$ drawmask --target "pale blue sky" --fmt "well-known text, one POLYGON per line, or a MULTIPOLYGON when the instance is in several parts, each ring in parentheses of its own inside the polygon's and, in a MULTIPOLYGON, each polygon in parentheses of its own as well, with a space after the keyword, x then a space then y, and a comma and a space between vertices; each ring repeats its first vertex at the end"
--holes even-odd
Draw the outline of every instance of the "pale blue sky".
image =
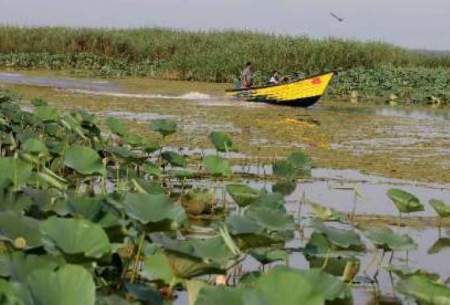
POLYGON ((0 23, 26 25, 47 25, 123 27, 157 26, 207 30, 228 28, 257 30, 267 32, 297 34, 304 34, 314 37, 329 37, 354 38, 364 40, 380 40, 412 48, 420 48, 444 50, 450 50, 450 0, 279 0, 275 1, 259 0, 72 0, 0 0, 0 23), (330 11, 346 19, 340 24, 329 15, 330 11))

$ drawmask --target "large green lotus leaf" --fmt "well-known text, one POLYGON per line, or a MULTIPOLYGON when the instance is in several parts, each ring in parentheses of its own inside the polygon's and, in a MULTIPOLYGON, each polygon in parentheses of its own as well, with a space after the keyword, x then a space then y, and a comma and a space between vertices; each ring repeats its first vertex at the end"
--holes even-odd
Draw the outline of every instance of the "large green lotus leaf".
POLYGON ((29 163, 15 158, 9 157, 4 158, 0 158, 0 187, 4 187, 12 184, 15 188, 19 188, 25 185, 28 180, 32 174, 32 165, 29 163))
POLYGON ((125 147, 119 146, 114 146, 109 148, 108 147, 107 151, 117 158, 119 158, 123 159, 127 161, 136 161, 140 159, 146 158, 146 156, 140 155, 132 151, 125 147))
POLYGON ((442 250, 450 247, 450 238, 440 238, 432 245, 428 251, 428 254, 434 254, 439 252, 442 251, 442 250))
POLYGON ((102 227, 87 220, 81 219, 72 219, 51 217, 41 223, 40 228, 41 233, 46 241, 46 246, 48 247, 57 249, 68 255, 83 255, 89 258, 100 258, 110 252, 111 246, 108 237, 102 227))
POLYGON ((324 225, 322 222, 315 221, 312 226, 316 232, 324 234, 330 242, 340 248, 346 249, 351 248, 360 248, 358 249, 364 248, 364 244, 362 242, 360 236, 356 232, 352 230, 342 229, 324 225))
POLYGON ((292 178, 296 176, 297 171, 295 167, 289 162, 286 160, 278 160, 280 161, 275 161, 272 165, 273 174, 280 177, 288 178, 292 178))
POLYGON ((161 176, 161 172, 160 167, 151 162, 147 161, 147 162, 143 164, 143 168, 144 172, 150 176, 159 177, 161 176))
POLYGON ((176 278, 171 266, 169 260, 166 256, 162 251, 158 251, 150 256, 145 257, 142 270, 140 271, 140 275, 144 278, 150 281, 155 281, 157 280, 165 282, 167 284, 171 284, 176 278))
POLYGON ((316 269, 308 270, 297 270, 286 267, 275 267, 265 274, 250 282, 250 287, 254 287, 266 305, 276 305, 280 304, 287 305, 296 305, 300 304, 313 305, 324 305, 326 301, 332 301, 340 299, 346 299, 351 298, 351 293, 347 285, 338 278, 316 269))
POLYGON ((33 300, 31 296, 29 291, 23 283, 17 282, 7 281, 0 278, 0 304, 5 305, 34 305, 33 300))
POLYGON ((388 227, 376 227, 368 230, 364 232, 364 235, 373 242, 376 246, 387 250, 400 251, 412 250, 417 248, 417 246, 413 239, 407 235, 401 235, 394 232, 388 227))
POLYGON ((280 249, 264 248, 259 248, 249 251, 250 255, 258 261, 263 264, 268 264, 277 261, 285 261, 288 257, 288 253, 284 250, 280 249))
POLYGON ((106 121, 106 123, 109 129, 115 134, 121 136, 125 136, 128 132, 126 125, 120 120, 114 117, 108 117, 106 121))
POLYGON ((24 142, 22 146, 22 150, 27 153, 40 156, 47 156, 48 154, 48 149, 44 143, 43 143, 39 140, 35 138, 30 138, 24 142))
POLYGON ((92 221, 97 220, 102 209, 102 198, 98 197, 73 197, 68 199, 65 203, 65 209, 67 213, 75 217, 80 217, 88 219, 92 221))
POLYGON ((30 289, 32 297, 34 301, 34 305, 95 305, 95 284, 90 273, 81 266, 73 265, 65 265, 56 271, 45 269, 35 270, 28 276, 26 281, 30 289))
POLYGON ((137 300, 141 301, 145 304, 158 305, 165 305, 164 301, 159 291, 155 288, 149 285, 143 284, 138 284, 126 283, 125 286, 128 295, 137 300))
POLYGON ((54 270, 58 267, 65 265, 64 259, 60 256, 38 255, 27 255, 22 252, 15 252, 8 254, 0 255, 0 276, 9 278, 16 281, 23 282, 28 275, 33 271, 39 269, 49 269, 54 270))
POLYGON ((164 119, 156 119, 158 120, 154 120, 151 122, 151 126, 152 130, 158 132, 165 137, 166 136, 170 135, 176 132, 177 128, 177 125, 175 121, 164 119))
POLYGON ((221 158, 221 157, 213 155, 209 155, 204 158, 202 163, 206 170, 211 174, 215 176, 222 176, 227 177, 231 175, 231 169, 228 161, 221 158))
POLYGON ((333 245, 324 233, 313 232, 307 244, 306 244, 304 252, 306 256, 311 256, 322 255, 330 253, 332 249, 333 245))
POLYGON ((272 186, 272 191, 278 193, 282 194, 286 196, 291 194, 296 190, 297 186, 297 185, 296 181, 290 180, 284 180, 284 179, 281 181, 279 181, 272 186))
POLYGON ((188 296, 188 304, 186 305, 195 305, 195 303, 198 297, 198 295, 201 289, 209 286, 207 282, 206 281, 198 280, 190 280, 185 282, 185 284, 188 296))
POLYGON ((161 154, 161 157, 168 162, 173 166, 180 167, 186 167, 187 165, 187 163, 186 158, 179 154, 175 152, 171 151, 166 151, 161 154))
POLYGON ((228 287, 219 286, 215 287, 204 287, 200 289, 196 298, 195 305, 268 305, 254 289, 244 288, 234 288, 228 287))
POLYGON ((387 193, 388 197, 393 201, 397 208, 401 213, 408 213, 422 211, 424 210, 424 206, 420 203, 419 199, 413 195, 409 193, 399 189, 390 189, 387 193))
POLYGON ((10 242, 17 247, 21 249, 30 249, 42 246, 41 235, 39 231, 39 223, 36 219, 20 215, 14 212, 2 212, 0 215, 0 240, 5 240, 10 242))
POLYGON ((59 119, 59 115, 58 111, 54 108, 50 106, 39 106, 35 108, 34 115, 36 116, 40 119, 45 122, 54 122, 58 120, 59 119))
POLYGON ((285 207, 285 203, 284 196, 280 193, 275 192, 269 193, 271 192, 262 191, 260 197, 251 205, 256 206, 261 206, 263 207, 276 209, 282 211, 286 211, 285 207))
POLYGON ((309 204, 311 207, 315 217, 322 221, 328 221, 345 222, 346 218, 345 214, 339 211, 329 208, 320 205, 315 203, 309 202, 309 204))
POLYGON ((255 221, 261 226, 265 228, 268 232, 281 231, 289 231, 295 229, 295 222, 293 217, 281 211, 269 208, 263 207, 250 207, 245 211, 244 215, 251 219, 255 221))
POLYGON ((235 235, 246 234, 262 234, 264 231, 264 227, 259 224, 256 220, 251 219, 248 217, 241 215, 232 215, 228 217, 227 218, 227 225, 231 234, 235 235))
POLYGON ((73 145, 65 152, 64 157, 64 164, 69 167, 84 175, 93 175, 97 174, 106 175, 106 170, 98 153, 90 147, 77 145, 73 145))
POLYGON ((304 152, 300 150, 293 152, 288 156, 287 160, 295 169, 297 173, 297 175, 307 176, 311 174, 312 162, 311 158, 304 152))
POLYGON ((223 132, 214 132, 210 133, 209 138, 212 143, 218 151, 223 152, 227 152, 231 150, 232 150, 232 146, 233 144, 231 139, 229 135, 223 132))
POLYGON ((141 178, 132 178, 131 181, 133 185, 134 189, 141 193, 156 194, 165 194, 165 191, 163 187, 158 182, 145 180, 141 178))
POLYGON ((439 200, 433 199, 429 202, 430 204, 439 216, 443 218, 450 217, 450 206, 446 204, 443 201, 439 200))
POLYGON ((157 194, 135 193, 127 193, 123 201, 123 205, 126 213, 130 217, 137 220, 143 224, 158 223, 165 221, 170 221, 177 224, 182 224, 186 219, 186 215, 182 207, 174 204, 165 194, 157 194))
POLYGON ((414 298, 419 304, 438 305, 450 305, 450 289, 449 287, 431 280, 426 277, 418 275, 408 277, 399 281, 396 288, 399 292, 403 294, 414 298))
POLYGON ((245 206, 249 205, 253 203, 259 198, 261 193, 259 191, 252 188, 246 185, 240 184, 230 184, 226 186, 226 190, 237 204, 242 207, 245 206))

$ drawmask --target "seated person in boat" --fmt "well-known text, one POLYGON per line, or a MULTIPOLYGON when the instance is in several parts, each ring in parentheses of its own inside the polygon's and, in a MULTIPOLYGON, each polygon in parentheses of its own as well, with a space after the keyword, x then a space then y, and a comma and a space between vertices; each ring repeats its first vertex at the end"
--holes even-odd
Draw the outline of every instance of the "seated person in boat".
POLYGON ((254 78, 254 68, 252 63, 248 61, 245 67, 241 73, 241 84, 242 88, 249 88, 253 86, 254 78))
POLYGON ((276 70, 274 71, 273 71, 272 75, 269 81, 269 84, 275 85, 273 84, 279 84, 280 82, 280 75, 278 71, 276 70))

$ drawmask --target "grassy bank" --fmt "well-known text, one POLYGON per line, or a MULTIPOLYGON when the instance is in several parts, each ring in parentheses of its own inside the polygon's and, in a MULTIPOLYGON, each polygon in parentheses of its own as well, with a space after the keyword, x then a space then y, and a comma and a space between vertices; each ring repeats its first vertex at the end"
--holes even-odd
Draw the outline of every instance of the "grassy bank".
POLYGON ((307 74, 325 70, 341 69, 345 71, 340 77, 331 92, 340 95, 347 95, 356 90, 361 95, 385 97, 394 94, 405 100, 423 100, 436 97, 444 101, 449 101, 450 56, 439 56, 422 54, 379 42, 362 42, 334 39, 317 40, 304 37, 296 37, 272 35, 248 32, 185 32, 153 28, 129 30, 0 27, 0 67, 24 68, 65 69, 92 73, 109 77, 131 75, 170 79, 194 80, 216 82, 234 82, 244 62, 249 60, 254 61, 259 72, 258 77, 263 80, 275 68, 284 73, 299 71, 307 74))

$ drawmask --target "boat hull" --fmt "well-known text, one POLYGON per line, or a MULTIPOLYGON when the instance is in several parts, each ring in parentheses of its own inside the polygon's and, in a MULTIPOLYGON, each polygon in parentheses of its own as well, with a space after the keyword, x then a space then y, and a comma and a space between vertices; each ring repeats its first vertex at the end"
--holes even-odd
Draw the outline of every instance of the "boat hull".
POLYGON ((232 96, 249 101, 258 102, 262 102, 279 105, 283 105, 299 107, 308 107, 319 101, 319 100, 325 92, 333 76, 334 72, 330 72, 308 77, 303 79, 281 84, 258 87, 246 88, 241 89, 227 90, 227 95, 232 96))

